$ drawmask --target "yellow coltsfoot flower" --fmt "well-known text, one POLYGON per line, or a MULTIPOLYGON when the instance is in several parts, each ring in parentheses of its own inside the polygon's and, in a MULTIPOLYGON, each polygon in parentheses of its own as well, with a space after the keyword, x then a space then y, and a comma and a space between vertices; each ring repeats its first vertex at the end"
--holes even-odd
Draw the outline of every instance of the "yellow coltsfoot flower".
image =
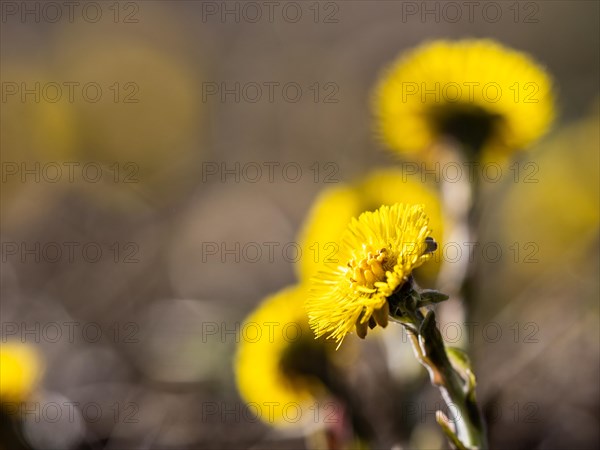
POLYGON ((388 298, 409 279, 412 271, 431 258, 433 251, 438 247, 430 236, 429 219, 425 214, 423 205, 395 204, 391 206, 382 206, 374 212, 365 212, 351 222, 343 237, 335 263, 326 263, 313 281, 306 305, 310 325, 317 336, 325 335, 337 341, 339 346, 346 335, 355 329, 360 338, 364 338, 369 327, 386 326, 389 312, 388 298))
POLYGON ((313 416, 309 413, 317 400, 326 395, 327 391, 323 381, 330 362, 329 356, 334 354, 333 342, 328 342, 324 339, 315 340, 315 336, 309 327, 304 305, 307 293, 306 286, 298 285, 286 288, 266 298, 245 320, 242 328, 235 361, 236 380, 240 396, 251 406, 250 410, 256 414, 262 421, 277 428, 296 427, 304 425, 306 420, 313 416))
POLYGON ((18 342, 7 342, 0 345, 0 403, 9 402, 20 402, 26 400, 28 396, 34 389, 41 374, 42 366, 40 358, 37 352, 29 345, 18 342))
POLYGON ((472 156, 481 156, 485 159, 501 159, 535 141, 547 131, 554 118, 554 98, 550 76, 529 55, 506 47, 490 39, 469 39, 457 41, 440 40, 427 43, 400 57, 385 73, 375 90, 374 103, 378 134, 387 146, 400 153, 419 154, 425 159, 435 159, 435 144, 445 138, 453 138, 472 156))
MULTIPOLYGON (((301 280, 308 282, 317 274, 323 264, 335 260, 341 238, 352 218, 358 216, 364 211, 374 210, 383 204, 408 203, 423 204, 433 230, 432 238, 441 243, 444 232, 441 201, 436 191, 421 178, 408 176, 403 169, 388 168, 374 170, 351 183, 338 184, 323 190, 315 200, 302 226, 298 239, 302 248, 303 257, 296 266, 301 280)), ((424 284, 433 284, 439 270, 441 261, 437 259, 419 269, 416 280, 424 284)))

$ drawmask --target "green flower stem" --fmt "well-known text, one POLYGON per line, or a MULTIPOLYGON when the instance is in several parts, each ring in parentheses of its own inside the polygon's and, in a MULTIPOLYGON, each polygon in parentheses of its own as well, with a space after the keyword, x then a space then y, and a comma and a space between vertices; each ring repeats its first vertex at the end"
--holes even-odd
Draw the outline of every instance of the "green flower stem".
POLYGON ((475 396, 475 378, 469 366, 468 358, 458 350, 446 347, 440 332, 437 327, 434 313, 419 306, 423 301, 418 293, 414 290, 407 293, 400 298, 391 298, 392 304, 390 315, 393 320, 402 324, 408 332, 416 356, 419 361, 429 372, 431 383, 439 388, 450 413, 450 420, 439 410, 436 416, 438 423, 452 443, 460 450, 487 449, 487 443, 484 421, 478 407, 475 396))

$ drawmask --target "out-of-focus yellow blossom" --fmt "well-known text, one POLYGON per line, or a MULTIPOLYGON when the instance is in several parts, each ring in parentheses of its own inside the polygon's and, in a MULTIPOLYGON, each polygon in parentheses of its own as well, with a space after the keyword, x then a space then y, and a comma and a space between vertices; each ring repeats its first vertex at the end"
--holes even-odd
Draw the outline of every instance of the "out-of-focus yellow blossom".
POLYGON ((600 143, 599 118, 597 114, 578 123, 566 127, 538 146, 523 159, 514 163, 510 174, 514 178, 498 207, 498 231, 511 250, 507 258, 507 269, 514 271, 512 279, 530 279, 531 275, 574 261, 598 241, 598 232, 600 228, 599 193, 598 188, 600 181, 598 172, 600 143))
MULTIPOLYGON (((437 193, 416 179, 409 177, 399 169, 384 169, 375 171, 355 183, 338 185, 323 191, 316 200, 303 225, 299 238, 303 256, 298 265, 299 277, 308 282, 317 272, 322 263, 334 261, 337 257, 340 239, 352 219, 365 211, 377 209, 382 205, 400 203, 423 204, 433 230, 432 236, 438 244, 442 241, 443 229, 441 204, 437 193)), ((440 261, 437 259, 419 269, 418 278, 422 277, 425 281, 432 282, 439 269, 440 261)))
POLYGON ((4 62, 1 69, 3 83, 2 116, 0 123, 0 162, 2 166, 2 187, 0 191, 0 207, 2 216, 9 226, 21 223, 23 217, 46 211, 45 206, 50 205, 52 196, 61 193, 68 179, 68 168, 64 163, 72 160, 76 147, 76 129, 73 105, 64 100, 53 102, 49 101, 57 92, 51 75, 37 66, 4 62), (36 205, 17 212, 12 209, 28 194, 34 191, 41 196, 36 205))
POLYGON ((41 373, 41 363, 38 355, 31 347, 25 344, 14 342, 8 342, 0 344, 0 402, 20 402, 25 400, 34 388, 38 380, 41 373))
POLYGON ((73 157, 76 145, 75 116, 72 105, 62 97, 68 95, 62 92, 63 87, 52 81, 52 75, 35 66, 6 63, 1 69, 4 87, 2 102, 2 120, 1 127, 2 161, 23 161, 32 164, 36 162, 42 164, 48 162, 59 163, 73 157))
POLYGON ((403 55, 388 68, 375 90, 374 105, 377 132, 385 144, 399 153, 419 154, 424 160, 436 160, 435 143, 445 138, 451 138, 459 142, 470 158, 481 154, 483 160, 502 161, 515 150, 523 149, 544 134, 552 123, 555 113, 552 82, 548 74, 528 54, 505 47, 490 39, 468 39, 457 41, 437 40, 422 45, 403 55))
MULTIPOLYGON (((79 80, 92 80, 100 91, 91 86, 87 91, 93 102, 80 99, 72 104, 77 114, 78 136, 80 140, 77 158, 82 164, 93 163, 88 175, 95 182, 77 183, 78 192, 84 192, 97 201, 112 207, 155 207, 189 192, 195 186, 200 175, 200 161, 205 155, 201 142, 203 123, 196 80, 189 62, 125 32, 107 36, 100 33, 85 34, 84 42, 72 38, 61 42, 60 69, 71 78, 79 80)), ((84 91, 81 87, 77 92, 80 97, 84 91)))
POLYGON ((325 263, 313 281, 306 305, 310 325, 317 336, 325 335, 337 341, 339 346, 345 337, 354 327, 361 338, 366 336, 368 326, 372 328, 378 324, 385 327, 388 321, 389 309, 387 300, 409 277, 414 269, 430 259, 435 248, 432 244, 428 218, 425 214, 423 205, 395 204, 391 206, 384 206, 373 212, 368 211, 353 219, 343 236, 338 255, 338 262, 325 263))
POLYGON ((277 427, 297 426, 303 423, 303 419, 311 418, 316 399, 325 394, 325 388, 319 380, 319 372, 327 370, 327 361, 334 352, 333 342, 328 342, 323 339, 316 339, 309 327, 304 304, 307 297, 307 289, 303 286, 299 285, 287 288, 265 299, 259 307, 247 317, 241 329, 240 342, 235 361, 235 370, 238 388, 243 399, 248 403, 250 411, 256 413, 264 422, 277 427), (299 411, 302 417, 296 417, 299 411))

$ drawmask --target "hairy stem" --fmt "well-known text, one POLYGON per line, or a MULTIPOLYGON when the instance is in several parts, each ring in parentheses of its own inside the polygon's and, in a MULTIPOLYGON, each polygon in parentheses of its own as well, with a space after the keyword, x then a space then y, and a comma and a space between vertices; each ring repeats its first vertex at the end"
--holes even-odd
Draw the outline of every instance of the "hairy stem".
POLYGON ((457 350, 447 348, 437 327, 433 311, 428 311, 418 306, 422 301, 419 294, 415 291, 405 291, 400 293, 392 300, 395 305, 390 311, 393 320, 402 323, 408 333, 416 356, 419 361, 427 370, 430 376, 431 383, 439 389, 448 407, 449 419, 439 410, 436 419, 451 442, 459 449, 487 449, 487 442, 484 421, 475 398, 475 378, 470 368, 465 356, 460 355, 457 350))

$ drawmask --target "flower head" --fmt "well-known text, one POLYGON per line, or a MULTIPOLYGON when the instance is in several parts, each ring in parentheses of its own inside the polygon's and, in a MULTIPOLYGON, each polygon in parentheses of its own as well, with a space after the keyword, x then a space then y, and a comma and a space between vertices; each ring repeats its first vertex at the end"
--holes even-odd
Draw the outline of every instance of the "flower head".
POLYGON ((374 108, 377 119, 377 129, 382 140, 392 149, 402 153, 418 153, 431 158, 435 142, 445 137, 454 138, 469 153, 483 152, 487 158, 504 156, 533 142, 546 132, 554 118, 554 103, 551 80, 547 73, 526 54, 503 46, 489 39, 450 41, 441 40, 427 43, 402 56, 386 72, 375 91, 374 108))
MULTIPOLYGON (((323 263, 333 261, 337 255, 339 243, 351 219, 364 211, 374 210, 383 204, 408 203, 423 204, 433 230, 432 236, 437 242, 441 242, 443 234, 441 202, 435 190, 417 178, 408 177, 402 169, 379 169, 371 172, 366 176, 350 184, 339 184, 324 190, 315 201, 302 227, 299 239, 304 256, 297 266, 301 280, 308 281, 318 273, 323 263)), ((416 279, 425 282, 433 282, 441 261, 436 260, 419 269, 416 279)))
POLYGON ((304 305, 307 293, 306 287, 300 285, 285 289, 265 299, 261 305, 245 319, 241 334, 242 339, 239 345, 235 361, 235 367, 238 389, 241 395, 248 404, 252 404, 258 409, 259 417, 270 425, 281 427, 302 423, 286 420, 286 405, 297 405, 304 411, 314 404, 315 400, 326 392, 319 376, 321 371, 326 370, 328 355, 333 354, 333 345, 323 339, 315 340, 313 332, 309 328, 304 305))
POLYGON ((532 149, 527 159, 536 163, 527 167, 529 171, 523 178, 535 179, 534 183, 516 183, 507 189, 500 200, 489 206, 489 211, 494 211, 492 216, 497 226, 486 230, 487 237, 500 242, 528 242, 525 236, 535 236, 535 243, 530 241, 522 260, 537 263, 518 266, 508 264, 496 266, 493 273, 500 280, 508 279, 515 280, 513 285, 516 289, 525 281, 555 268, 569 266, 582 261, 597 244, 600 225, 600 193, 599 189, 600 141, 600 114, 596 112, 578 121, 564 126, 532 149), (552 174, 552 177, 541 177, 541 173, 552 174), (539 220, 550 216, 553 220, 539 220), (533 174, 531 168, 537 171, 533 174))
POLYGON ((31 346, 16 342, 7 342, 0 345, 0 402, 19 402, 25 400, 34 388, 41 373, 41 362, 38 355, 31 346))
POLYGON ((389 308, 387 300, 410 276, 412 271, 430 258, 436 242, 430 238, 429 219, 425 214, 423 205, 395 204, 391 206, 382 206, 374 212, 366 212, 353 219, 343 237, 337 257, 338 263, 326 263, 323 270, 314 278, 312 288, 306 304, 310 325, 317 336, 326 335, 336 340, 339 346, 346 335, 354 329, 361 338, 367 334, 367 327, 386 326, 389 308))

